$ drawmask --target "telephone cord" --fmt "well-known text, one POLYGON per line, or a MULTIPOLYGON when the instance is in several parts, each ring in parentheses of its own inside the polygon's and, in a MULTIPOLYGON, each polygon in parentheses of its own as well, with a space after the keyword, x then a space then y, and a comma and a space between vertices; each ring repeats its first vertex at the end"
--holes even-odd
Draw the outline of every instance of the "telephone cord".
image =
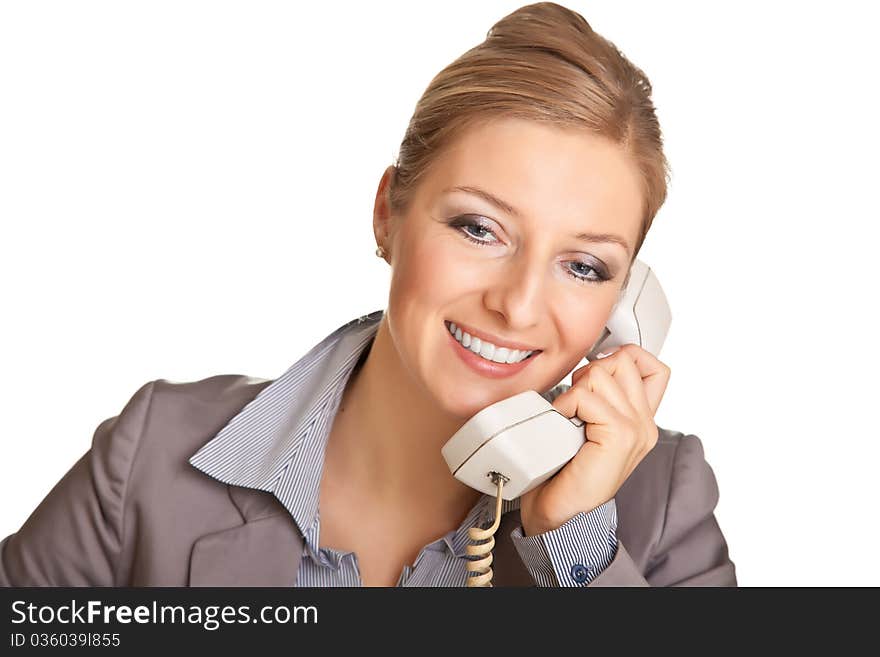
POLYGON ((492 550, 495 544, 494 535, 500 525, 501 517, 503 484, 507 477, 493 471, 490 475, 497 486, 497 493, 494 522, 489 528, 483 529, 472 527, 468 529, 468 536, 473 541, 486 541, 475 545, 466 545, 466 553, 470 556, 483 558, 468 561, 467 566, 468 575, 467 587, 493 587, 491 580, 493 576, 491 565, 493 559, 492 550), (474 576, 470 573, 479 573, 474 576))

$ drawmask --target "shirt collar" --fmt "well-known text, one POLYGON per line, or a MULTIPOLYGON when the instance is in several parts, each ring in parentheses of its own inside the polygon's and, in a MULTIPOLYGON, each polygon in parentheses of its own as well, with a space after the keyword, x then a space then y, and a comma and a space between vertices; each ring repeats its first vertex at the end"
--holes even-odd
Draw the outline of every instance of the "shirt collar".
POLYGON ((291 514, 304 534, 315 520, 323 460, 323 448, 344 387, 361 354, 374 337, 383 313, 380 309, 350 321, 326 337, 278 378, 265 388, 189 459, 191 465, 223 483, 272 492, 291 514))
MULTIPOLYGON (((290 513, 303 535, 318 539, 311 530, 316 520, 326 441, 345 385, 361 356, 374 338, 384 311, 378 310, 346 323, 325 338, 277 379, 266 387, 188 460, 194 467, 223 483, 266 491, 274 494, 290 513)), ((456 556, 462 556, 469 541, 467 527, 486 526, 494 517, 496 497, 484 494, 458 529, 448 532, 442 539, 456 556)), ((519 508, 519 498, 502 502, 502 514, 519 508)))

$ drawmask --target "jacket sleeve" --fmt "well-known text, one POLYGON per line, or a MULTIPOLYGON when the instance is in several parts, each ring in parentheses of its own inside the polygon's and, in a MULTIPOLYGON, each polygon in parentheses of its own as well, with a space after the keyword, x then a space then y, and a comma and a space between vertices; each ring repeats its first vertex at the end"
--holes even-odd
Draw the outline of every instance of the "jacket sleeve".
POLYGON ((673 465, 664 526, 646 567, 644 575, 628 553, 623 541, 619 541, 615 558, 588 586, 737 586, 735 566, 729 557, 727 544, 714 515, 719 496, 717 482, 712 469, 705 459, 701 442, 696 435, 684 435, 677 447, 673 465))
POLYGON ((94 432, 91 447, 50 491, 17 532, 6 537, 0 544, 0 586, 115 586, 117 567, 122 546, 125 500, 128 478, 151 403, 154 381, 141 387, 129 400, 119 415, 104 420, 94 432))

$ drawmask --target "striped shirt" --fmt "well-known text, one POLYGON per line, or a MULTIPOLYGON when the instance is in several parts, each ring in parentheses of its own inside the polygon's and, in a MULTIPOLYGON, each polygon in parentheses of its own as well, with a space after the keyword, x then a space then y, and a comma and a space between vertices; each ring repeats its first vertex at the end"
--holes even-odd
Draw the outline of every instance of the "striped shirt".
MULTIPOLYGON (((318 505, 325 447, 346 383, 371 344, 384 311, 379 310, 353 320, 335 330, 263 390, 188 460, 193 466, 223 483, 271 492, 289 512, 304 539, 304 548, 296 586, 362 586, 356 554, 320 545, 320 516, 318 505)), ((524 536, 521 524, 509 536, 537 586, 586 586, 613 560, 617 549, 617 512, 614 498, 588 513, 581 512, 556 529, 533 536, 524 536)), ((424 546, 412 564, 404 566, 396 586, 466 586, 467 578, 465 546, 470 542, 466 531, 473 526, 488 527, 494 519, 495 496, 484 494, 470 511, 460 527, 424 546)), ((569 387, 564 383, 542 395, 550 402, 569 387)), ((519 498, 502 501, 502 514, 519 508, 519 498)))

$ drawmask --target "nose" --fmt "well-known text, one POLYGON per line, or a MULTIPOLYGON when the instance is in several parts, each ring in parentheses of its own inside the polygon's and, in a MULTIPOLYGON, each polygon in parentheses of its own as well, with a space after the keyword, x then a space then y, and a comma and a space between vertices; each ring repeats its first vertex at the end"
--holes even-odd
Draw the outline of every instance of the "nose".
POLYGON ((525 330, 537 325, 546 301, 544 293, 544 266, 536 260, 530 261, 524 258, 510 258, 497 272, 497 275, 488 280, 483 302, 487 309, 502 316, 507 326, 514 330, 525 330))

